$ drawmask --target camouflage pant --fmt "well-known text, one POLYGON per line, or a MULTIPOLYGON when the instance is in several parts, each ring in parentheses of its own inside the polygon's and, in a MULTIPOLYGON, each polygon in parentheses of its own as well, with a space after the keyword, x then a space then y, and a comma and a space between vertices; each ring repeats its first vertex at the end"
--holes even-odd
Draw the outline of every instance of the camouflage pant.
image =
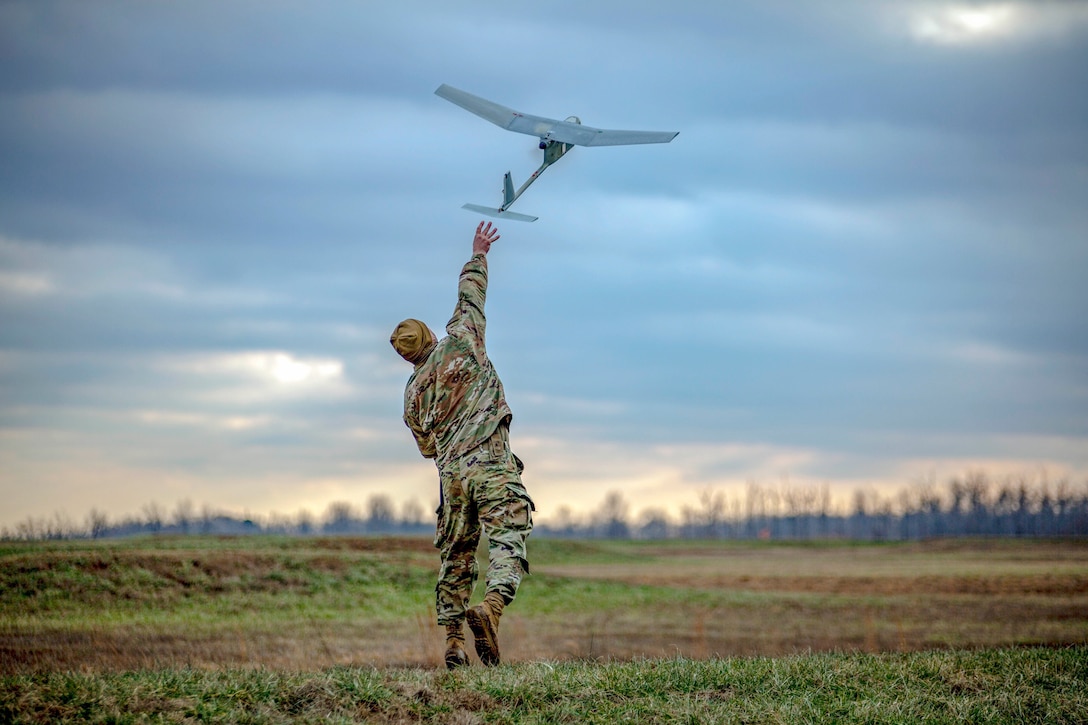
POLYGON ((523 575, 528 573, 526 540, 532 528, 533 504, 520 479, 521 461, 510 451, 507 426, 503 425, 479 448, 454 461, 442 465, 439 469, 442 498, 434 543, 441 553, 441 567, 436 592, 437 621, 440 626, 462 622, 479 574, 476 553, 482 532, 488 541, 489 560, 486 578, 486 590, 499 592, 507 603, 513 600, 523 575))

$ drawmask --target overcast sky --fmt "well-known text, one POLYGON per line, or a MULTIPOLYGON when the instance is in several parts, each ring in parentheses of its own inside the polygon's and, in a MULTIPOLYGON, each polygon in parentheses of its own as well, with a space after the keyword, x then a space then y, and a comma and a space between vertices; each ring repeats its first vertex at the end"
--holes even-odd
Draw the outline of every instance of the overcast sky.
POLYGON ((659 505, 674 513, 710 489, 738 496, 747 484, 829 487, 845 501, 853 490, 894 490, 969 472, 1088 481, 1088 2, 633 2, 521 3, 5 0, 0 9, 0 526, 60 512, 79 520, 94 506, 114 517, 184 500, 251 514, 321 512, 334 500, 363 505, 375 492, 434 506, 438 480, 401 421, 402 391, 411 369, 388 346, 393 325, 409 315, 444 328, 478 217, 460 208, 464 202, 498 205, 505 170, 520 184, 542 160, 534 138, 505 132, 432 94, 443 82, 525 112, 607 128, 680 131, 669 145, 576 149, 542 176, 514 207, 541 220, 503 223, 490 259, 488 346, 514 411, 513 448, 527 462, 525 481, 545 523, 562 506, 588 511, 617 490, 638 510, 659 505))

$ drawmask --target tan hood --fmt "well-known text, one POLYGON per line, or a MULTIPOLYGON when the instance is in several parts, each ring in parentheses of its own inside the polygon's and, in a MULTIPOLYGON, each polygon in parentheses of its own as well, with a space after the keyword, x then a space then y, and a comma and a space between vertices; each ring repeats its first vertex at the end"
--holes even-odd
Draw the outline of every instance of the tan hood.
POLYGON ((390 343, 400 356, 415 366, 426 359, 437 343, 437 339, 434 334, 426 324, 418 320, 410 318, 399 323, 394 330, 390 338, 390 343))

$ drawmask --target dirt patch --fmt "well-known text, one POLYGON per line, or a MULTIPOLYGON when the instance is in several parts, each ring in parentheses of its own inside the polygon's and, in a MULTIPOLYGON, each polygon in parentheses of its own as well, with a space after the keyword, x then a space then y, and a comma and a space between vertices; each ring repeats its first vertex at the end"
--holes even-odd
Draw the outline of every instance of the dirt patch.
POLYGON ((677 573, 646 573, 618 567, 590 567, 570 566, 540 568, 537 572, 551 575, 619 582, 635 585, 680 588, 767 592, 824 593, 857 596, 891 596, 929 594, 1075 596, 1088 594, 1088 575, 1039 575, 976 577, 937 576, 906 577, 834 576, 762 576, 742 575, 736 576, 697 572, 677 573))
POLYGON ((374 552, 388 553, 397 552, 425 553, 433 556, 436 552, 432 542, 428 539, 417 537, 330 537, 311 540, 307 543, 315 548, 341 551, 374 552))
MULTIPOLYGON (((260 667, 310 671, 348 665, 437 667, 441 661, 443 642, 436 627, 423 638, 410 627, 398 626, 372 629, 299 625, 276 632, 253 632, 231 627, 214 634, 190 634, 183 631, 167 633, 129 629, 68 631, 49 629, 32 632, 0 632, 0 675, 30 672, 53 672, 62 670, 121 671, 167 667, 189 667, 197 669, 215 669, 223 667, 260 667)), ((300 692, 300 700, 321 696, 319 692, 300 692)))
MULTIPOLYGON (((565 611, 559 616, 523 615, 516 601, 503 619, 500 636, 504 661, 619 660, 658 657, 772 656, 813 651, 910 651, 934 648, 1083 643, 1088 614, 1084 599, 956 594, 900 597, 854 604, 806 598, 759 599, 746 603, 697 604, 680 601, 667 606, 631 607, 616 611, 565 611)), ((317 621, 292 623, 272 631, 250 631, 228 621, 216 632, 161 631, 133 626, 72 631, 58 628, 38 628, 33 631, 0 630, 0 674, 70 670, 115 671, 164 667, 211 669, 223 667, 260 667, 310 672, 336 666, 409 667, 440 668, 445 639, 429 612, 419 612, 417 618, 375 626, 317 621)), ((457 709, 470 712, 486 709, 488 702, 451 702, 457 709)), ((320 690, 295 693, 300 704, 322 696, 320 690)))
POLYGON ((641 554, 639 561, 579 562, 536 566, 535 572, 557 576, 676 588, 773 592, 821 593, 866 596, 932 594, 1054 596, 1079 596, 1088 593, 1088 544, 1079 542, 1030 542, 999 540, 961 541, 957 540, 874 546, 812 546, 790 545, 747 546, 722 542, 702 542, 685 545, 637 544, 627 550, 641 554))
MULTIPOLYGON (((505 662, 584 660, 602 661, 681 656, 699 660, 721 656, 771 656, 809 652, 846 651, 878 652, 1084 642, 1085 605, 1044 601, 1031 605, 1015 599, 925 597, 895 605, 885 603, 832 607, 795 602, 714 607, 679 605, 669 609, 566 613, 561 619, 519 615, 516 602, 498 632, 505 662)), ((298 672, 315 672, 335 666, 416 667, 443 669, 444 633, 423 614, 415 621, 378 626, 313 623, 288 626, 272 631, 248 631, 228 627, 206 634, 178 630, 167 632, 133 628, 69 631, 55 628, 32 631, 0 631, 0 675, 35 672, 81 671, 116 672, 165 667, 219 668, 224 667, 258 667, 298 672)), ((455 709, 475 713, 489 708, 489 700, 449 702, 455 709)), ((306 688, 294 693, 299 705, 324 697, 320 689, 306 688)), ((470 648, 470 657, 473 666, 481 666, 470 648)), ((434 691, 420 691, 420 697, 434 697, 434 691)))

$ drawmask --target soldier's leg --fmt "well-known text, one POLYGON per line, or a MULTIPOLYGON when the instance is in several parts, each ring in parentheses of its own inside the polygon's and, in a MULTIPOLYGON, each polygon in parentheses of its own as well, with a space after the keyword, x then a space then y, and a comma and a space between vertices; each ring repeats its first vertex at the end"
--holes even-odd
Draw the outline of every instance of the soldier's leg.
POLYGON ((475 503, 467 496, 458 469, 440 471, 442 502, 439 511, 435 545, 440 550, 441 562, 439 577, 436 589, 436 605, 437 621, 440 626, 460 626, 464 620, 470 597, 478 577, 476 550, 479 543, 480 530, 475 503))
POLYGON ((519 481, 494 481, 487 486, 488 490, 485 499, 478 502, 481 529, 488 543, 489 559, 485 582, 487 593, 497 592, 505 605, 514 599, 523 576, 528 573, 527 539, 532 529, 532 503, 519 481))
POLYGON ((532 527, 531 504, 520 485, 514 486, 499 479, 483 486, 488 489, 485 500, 478 501, 481 527, 488 540, 489 557, 484 602, 467 611, 467 621, 474 638, 475 649, 484 665, 493 666, 501 662, 498 634, 500 618, 505 608, 514 598, 523 576, 528 572, 526 549, 526 539, 532 527))
POLYGON ((486 590, 500 595, 505 605, 512 601, 522 578, 528 571, 526 540, 533 527, 532 516, 533 504, 521 480, 522 463, 510 450, 508 428, 504 425, 497 429, 488 444, 492 459, 488 464, 470 470, 470 489, 476 502, 481 528, 488 542, 489 562, 486 577, 486 590))
POLYGON ((523 577, 528 571, 526 540, 532 528, 532 503, 520 480, 520 463, 510 452, 503 428, 492 439, 495 449, 489 460, 469 469, 469 488, 476 503, 481 529, 488 542, 489 558, 484 602, 468 611, 467 620, 474 637, 476 650, 483 664, 491 666, 499 664, 498 622, 505 606, 513 600, 523 577))

